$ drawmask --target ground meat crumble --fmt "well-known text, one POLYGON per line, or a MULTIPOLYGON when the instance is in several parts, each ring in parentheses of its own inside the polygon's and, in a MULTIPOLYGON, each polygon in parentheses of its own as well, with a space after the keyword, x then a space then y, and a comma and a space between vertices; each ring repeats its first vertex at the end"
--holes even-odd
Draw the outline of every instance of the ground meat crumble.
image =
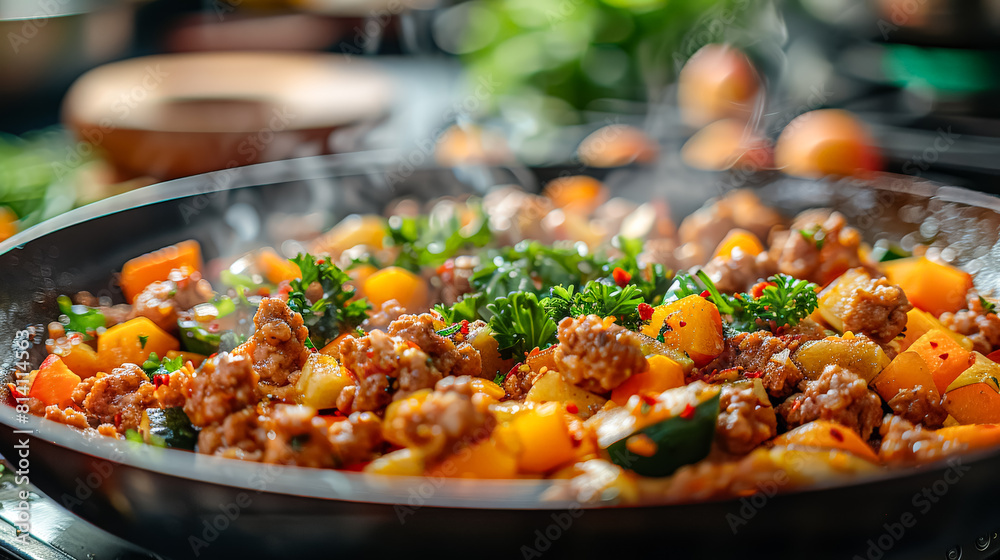
POLYGON ((559 323, 557 334, 559 345, 555 352, 555 358, 562 376, 569 382, 596 393, 602 393, 612 390, 634 374, 648 370, 648 363, 640 347, 641 341, 635 333, 595 315, 589 315, 581 318, 565 318, 559 323))
POLYGON ((863 439, 868 439, 874 428, 878 427, 882 420, 881 398, 869 390, 865 381, 852 372, 832 363, 825 368, 819 378, 812 380, 805 380, 799 385, 802 392, 793 395, 776 408, 778 412, 790 428, 820 419, 836 422, 859 433, 863 439))

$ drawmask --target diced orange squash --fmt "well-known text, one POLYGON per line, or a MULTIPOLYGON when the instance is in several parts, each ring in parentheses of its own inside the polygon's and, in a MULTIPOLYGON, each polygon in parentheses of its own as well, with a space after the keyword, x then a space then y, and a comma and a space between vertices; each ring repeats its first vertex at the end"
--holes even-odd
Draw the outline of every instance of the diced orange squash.
POLYGON ((561 177, 553 180, 546 185, 544 193, 553 203, 556 207, 570 213, 589 215, 592 211, 602 204, 607 197, 607 191, 599 180, 589 176, 580 175, 561 177))
POLYGON ((138 317, 109 328, 106 332, 98 337, 98 359, 101 371, 107 372, 126 363, 141 365, 149 356, 151 352, 156 352, 158 356, 164 356, 172 350, 179 350, 180 345, 178 340, 163 330, 146 317, 138 317))
POLYGON ((816 420, 793 429, 779 436, 773 440, 775 446, 798 446, 808 448, 831 449, 846 451, 873 463, 879 462, 876 454, 859 435, 852 430, 836 423, 824 420, 816 420))
POLYGON ((994 424, 969 424, 942 428, 936 431, 947 440, 966 445, 968 450, 988 449, 1000 445, 1000 425, 994 424))
POLYGON ((122 269, 120 281, 121 288, 128 302, 132 303, 137 295, 141 292, 150 284, 154 282, 167 280, 171 270, 186 267, 192 271, 200 271, 202 267, 202 257, 199 242, 192 240, 187 240, 134 258, 126 262, 122 269))
POLYGON ((696 295, 692 295, 673 302, 656 307, 649 323, 642 328, 642 333, 653 338, 658 336, 665 323, 669 328, 663 334, 665 344, 686 352, 697 366, 704 366, 722 352, 724 345, 721 316, 716 306, 705 298, 696 295))
POLYGON ((28 396, 39 399, 47 406, 52 405, 58 405, 61 409, 73 405, 72 393, 81 380, 79 376, 72 372, 58 356, 50 354, 42 363, 29 389, 28 396))
POLYGON ((262 272, 267 281, 273 284, 278 284, 284 281, 291 281, 301 277, 301 272, 298 265, 281 256, 270 247, 265 247, 258 252, 257 257, 257 265, 262 272))
POLYGON ((862 268, 853 268, 844 273, 823 289, 818 298, 818 312, 825 322, 838 332, 844 332, 843 319, 851 295, 856 288, 867 286, 871 280, 871 276, 862 268))
POLYGON ((969 367, 971 354, 959 345, 948 335, 942 331, 935 329, 927 332, 918 339, 907 350, 916 353, 922 357, 933 377, 939 393, 944 393, 950 384, 965 370, 969 367))
POLYGON ((1000 423, 1000 396, 994 386, 988 383, 974 383, 950 391, 945 395, 944 406, 947 412, 962 424, 987 424, 1000 423))
POLYGON ((575 449, 561 404, 552 402, 537 406, 514 417, 509 426, 516 442, 518 467, 520 471, 530 473, 544 473, 575 458, 575 449))
POLYGON ((17 215, 11 210, 9 208, 0 206, 0 242, 16 234, 18 230, 17 223, 17 215))
POLYGON ((943 324, 935 317, 929 313, 917 308, 913 308, 907 314, 907 321, 903 338, 900 342, 900 351, 905 351, 919 338, 929 331, 933 329, 941 330, 950 336, 957 343, 965 349, 971 351, 973 346, 972 341, 967 337, 950 329, 943 324))
POLYGON ((378 215, 351 215, 340 221, 336 226, 326 233, 318 240, 317 245, 324 251, 337 256, 342 252, 358 245, 364 245, 376 249, 383 249, 386 233, 386 220, 378 215))
POLYGON ((82 378, 87 378, 91 377, 100 371, 100 366, 98 358, 98 354, 89 344, 81 343, 68 346, 69 350, 64 353, 56 352, 67 366, 71 370, 82 378))
POLYGON ((910 303, 919 308, 929 312, 936 317, 945 312, 955 312, 965 307, 967 291, 973 286, 971 275, 955 267, 929 260, 925 257, 913 257, 888 262, 884 266, 884 271, 890 283, 898 285, 904 290, 910 303))
POLYGON ((375 309, 379 309, 384 302, 394 299, 410 313, 416 313, 425 309, 428 304, 428 287, 426 281, 418 275, 399 267, 391 266, 374 273, 365 280, 363 286, 364 293, 375 309))
POLYGON ((350 285, 355 288, 355 298, 365 297, 364 288, 365 282, 370 276, 378 271, 378 268, 369 264, 362 264, 346 271, 351 280, 350 285))
POLYGON ((649 369, 642 373, 634 374, 623 383, 612 391, 611 400, 620 406, 624 406, 630 397, 641 392, 660 393, 666 390, 683 386, 685 382, 683 367, 676 362, 665 356, 655 355, 647 358, 649 369))
POLYGON ((839 365, 856 373, 867 382, 871 382, 891 361, 879 345, 864 337, 855 337, 850 332, 841 337, 834 336, 803 344, 792 357, 809 379, 817 379, 827 366, 833 364, 839 365))
POLYGON ((328 343, 321 349, 319 351, 320 354, 331 356, 339 360, 340 358, 340 345, 345 338, 351 337, 355 337, 355 333, 351 332, 345 332, 338 335, 335 339, 328 343))
POLYGON ((493 479, 511 479, 517 477, 517 459, 510 453, 497 444, 494 439, 486 439, 462 449, 445 459, 442 467, 438 469, 444 476, 456 478, 493 479))
POLYGON ((735 228, 729 232, 716 249, 714 256, 727 259, 731 258, 734 249, 738 249, 744 254, 750 256, 758 256, 764 249, 763 245, 755 234, 743 229, 735 228))
POLYGON ((471 388, 476 392, 484 394, 497 400, 502 399, 505 395, 505 390, 494 382, 490 380, 482 378, 473 378, 470 383, 471 388))
POLYGON ((887 401, 894 397, 902 390, 907 390, 918 386, 922 386, 932 392, 936 401, 940 398, 934 378, 926 363, 920 355, 915 352, 903 352, 892 360, 880 374, 875 377, 872 383, 873 387, 883 400, 887 401))
POLYGON ((183 363, 192 362, 193 366, 197 368, 203 363, 207 356, 201 354, 190 352, 171 350, 166 353, 165 357, 168 359, 174 359, 179 357, 182 359, 183 363))

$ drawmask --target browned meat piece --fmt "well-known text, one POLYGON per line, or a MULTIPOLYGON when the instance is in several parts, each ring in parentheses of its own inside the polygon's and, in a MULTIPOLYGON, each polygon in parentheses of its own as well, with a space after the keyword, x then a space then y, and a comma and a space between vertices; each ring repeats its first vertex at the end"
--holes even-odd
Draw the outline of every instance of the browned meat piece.
POLYGON ((141 368, 133 364, 124 364, 119 368, 115 368, 111 374, 95 376, 90 388, 82 403, 90 425, 111 424, 123 435, 126 430, 138 428, 143 412, 147 408, 157 406, 153 385, 141 368))
POLYGON ((495 421, 482 400, 478 405, 472 398, 458 391, 440 391, 436 390, 397 402, 393 415, 387 418, 384 428, 385 438, 393 443, 407 447, 420 448, 429 462, 457 452, 470 445, 489 436, 495 421))
POLYGON ((1000 345, 1000 317, 995 313, 987 313, 979 299, 979 293, 971 289, 968 296, 968 309, 959 311, 955 313, 947 312, 940 315, 940 320, 951 329, 957 332, 968 336, 973 343, 974 349, 984 354, 989 354, 1000 345))
POLYGON ((389 325, 388 334, 416 345, 431 358, 433 366, 443 375, 479 375, 482 369, 481 359, 478 351, 467 344, 462 344, 457 347, 451 339, 437 334, 434 328, 434 316, 428 313, 418 315, 403 315, 389 325))
POLYGON ((319 468, 331 468, 336 465, 331 444, 327 437, 328 427, 325 420, 317 416, 316 410, 310 407, 299 405, 278 404, 274 407, 267 425, 269 430, 262 461, 268 463, 319 468))
POLYGON ((921 424, 930 429, 940 428, 948 415, 943 406, 943 400, 932 387, 926 388, 920 384, 910 389, 902 389, 887 402, 895 414, 915 424, 921 424))
POLYGON ((153 282, 137 295, 129 318, 143 316, 148 318, 168 332, 176 331, 178 312, 187 310, 201 303, 209 301, 213 296, 213 290, 208 281, 202 278, 200 272, 196 271, 189 273, 184 269, 174 269, 169 275, 167 281, 153 282))
POLYGON ((902 332, 906 325, 908 311, 913 308, 909 303, 903 290, 898 286, 892 285, 884 278, 871 279, 867 286, 854 289, 845 305, 843 318, 844 329, 857 333, 862 333, 878 343, 887 344, 902 332))
POLYGON ((859 433, 863 439, 868 439, 874 428, 879 426, 882 420, 881 400, 877 395, 869 390, 865 381, 852 372, 837 365, 828 365, 818 379, 803 381, 803 392, 794 395, 778 406, 777 411, 785 420, 789 427, 794 427, 819 419, 836 422, 859 433))
POLYGON ((761 239, 766 239, 771 229, 783 222, 781 216, 773 209, 762 204, 759 198, 750 190, 741 189, 734 191, 691 214, 682 222, 678 231, 681 243, 694 243, 702 247, 706 255, 710 255, 730 230, 736 227, 749 230, 761 239))
POLYGON ((259 376, 260 380, 279 386, 287 384, 289 375, 294 372, 301 369, 311 352, 305 346, 305 341, 308 336, 308 329, 304 326, 301 315, 290 310, 285 302, 277 298, 263 298, 254 319, 255 330, 252 341, 252 355, 253 367, 259 376))
POLYGON ((260 461, 263 455, 263 451, 268 441, 269 422, 266 416, 261 416, 254 408, 246 408, 225 417, 222 423, 203 428, 199 434, 197 452, 205 454, 212 454, 252 461, 260 461))
POLYGON ((406 313, 406 309, 399 304, 395 299, 390 299, 382 304, 379 310, 373 311, 365 321, 361 324, 361 328, 365 331, 380 330, 384 330, 388 328, 389 324, 397 319, 406 313))
POLYGON ((882 440, 879 455, 880 460, 888 464, 908 464, 934 461, 956 452, 963 450, 964 446, 960 446, 948 441, 942 436, 934 431, 919 425, 915 425, 904 418, 890 414, 885 416, 880 432, 882 436, 882 440))
POLYGON ((523 398, 531 388, 535 380, 540 376, 540 372, 534 372, 526 365, 522 364, 507 375, 502 385, 506 394, 506 398, 517 400, 523 398))
POLYGON ((826 285, 847 270, 860 266, 861 262, 858 252, 861 240, 860 232, 847 226, 845 217, 840 213, 827 210, 809 210, 799 215, 789 230, 777 231, 771 235, 769 253, 776 263, 779 272, 798 278, 810 280, 822 286, 826 285))
POLYGON ((167 383, 161 385, 155 389, 155 395, 159 403, 161 408, 182 407, 186 404, 188 395, 190 394, 191 377, 184 369, 171 374, 167 383))
POLYGON ((93 376, 81 380, 72 393, 71 398, 78 407, 83 408, 85 399, 86 399, 97 380, 99 376, 93 376))
POLYGON ((804 375, 790 357, 804 340, 801 336, 775 336, 766 331, 756 331, 751 333, 739 333, 726 339, 723 353, 710 363, 695 373, 704 376, 717 370, 722 371, 735 368, 748 377, 760 377, 769 396, 778 398, 785 397, 793 393, 804 375))
POLYGON ((648 363, 640 347, 641 341, 635 333, 595 315, 590 315, 579 318, 565 318, 559 323, 557 335, 560 344, 555 352, 555 360, 564 379, 585 389, 598 393, 603 393, 612 390, 634 374, 645 372, 648 368, 648 363))
POLYGON ((376 411, 392 401, 392 392, 398 389, 401 397, 424 388, 430 388, 443 377, 449 375, 479 375, 483 369, 479 351, 465 342, 456 346, 453 341, 435 333, 432 314, 404 315, 390 325, 388 333, 376 330, 361 338, 345 338, 340 347, 341 363, 355 375, 356 383, 344 390, 338 399, 338 407, 343 411, 376 411), (389 378, 395 379, 396 383, 391 386, 389 378))
POLYGON ((387 376, 396 371, 398 356, 396 352, 396 342, 382 331, 376 330, 361 338, 346 337, 341 343, 340 348, 341 364, 355 376, 355 383, 346 387, 339 396, 336 406, 342 411, 377 411, 391 402, 392 397, 387 376))
POLYGON ((729 258, 716 257, 709 261, 703 268, 720 291, 724 293, 734 293, 748 291, 752 286, 774 274, 774 264, 766 252, 756 256, 748 255, 741 252, 729 258))
POLYGON ((44 418, 79 428, 85 429, 90 427, 86 414, 71 408, 61 409, 56 405, 50 405, 44 409, 44 418))
POLYGON ((373 459, 383 443, 382 422, 378 416, 370 412, 354 412, 346 420, 333 423, 330 427, 328 433, 328 439, 332 447, 333 453, 339 467, 345 467, 373 459))
POLYGON ((189 394, 183 407, 193 425, 202 427, 222 422, 228 415, 253 405, 258 401, 256 388, 258 377, 247 357, 230 354, 223 354, 216 358, 206 362, 199 373, 190 379, 189 394))
POLYGON ((755 392, 752 383, 723 385, 720 397, 720 413, 717 420, 716 440, 722 449, 734 454, 747 454, 760 444, 776 436, 776 428, 777 424, 775 412, 768 399, 761 400, 755 392))
POLYGON ((458 301, 463 296, 473 291, 469 281, 475 268, 479 263, 479 258, 475 256, 463 255, 448 261, 440 271, 439 276, 442 282, 441 299, 446 305, 451 305, 458 301))

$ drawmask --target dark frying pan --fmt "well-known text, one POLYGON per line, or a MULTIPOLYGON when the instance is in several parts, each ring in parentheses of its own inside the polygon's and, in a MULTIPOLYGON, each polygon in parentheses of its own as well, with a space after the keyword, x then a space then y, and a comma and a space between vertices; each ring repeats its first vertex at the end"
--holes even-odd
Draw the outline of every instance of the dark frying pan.
MULTIPOLYGON (((80 517, 131 542, 170 557, 380 557, 386 554, 523 558, 609 555, 613 557, 734 557, 941 558, 958 545, 963 558, 985 558, 1000 549, 994 531, 1000 528, 1000 453, 991 453, 843 485, 772 495, 781 484, 765 485, 756 497, 679 506, 614 507, 613 499, 595 506, 548 499, 559 481, 446 481, 434 478, 379 478, 361 474, 260 465, 83 436, 69 428, 33 417, 20 419, 12 408, 0 405, 0 452, 14 463, 27 442, 26 477, 41 490, 80 517), (985 536, 991 545, 978 552, 976 539, 985 536)), ((0 370, 8 377, 18 366, 14 340, 25 327, 42 328, 56 313, 55 296, 87 288, 98 295, 117 292, 109 277, 127 258, 189 237, 200 240, 209 259, 276 241, 266 223, 269 216, 321 215, 327 226, 351 212, 379 211, 389 200, 406 194, 422 198, 480 190, 512 179, 510 173, 500 169, 411 169, 389 154, 311 158, 273 163, 176 180, 97 203, 44 223, 0 245, 0 370)), ((979 270, 979 282, 998 285, 997 239, 1000 201, 966 191, 886 177, 874 184, 778 181, 760 188, 760 195, 789 213, 811 206, 834 206, 875 237, 898 239, 919 230, 950 251, 956 262, 979 270)), ((668 196, 677 208, 699 203, 718 190, 675 175, 665 181, 662 174, 631 176, 619 194, 636 198, 668 196)), ((30 350, 29 368, 38 365, 45 350, 35 343, 30 350)))

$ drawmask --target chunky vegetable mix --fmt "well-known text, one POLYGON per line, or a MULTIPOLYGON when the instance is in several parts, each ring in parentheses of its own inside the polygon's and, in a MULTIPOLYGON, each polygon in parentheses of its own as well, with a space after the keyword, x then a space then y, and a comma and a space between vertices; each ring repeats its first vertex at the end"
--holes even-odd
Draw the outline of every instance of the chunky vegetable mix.
POLYGON ((888 256, 863 244, 861 236, 836 212, 816 208, 787 220, 743 190, 714 201, 675 227, 663 213, 618 199, 570 204, 503 188, 480 199, 440 200, 424 215, 352 216, 307 245, 310 250, 286 259, 269 247, 205 268, 199 243, 190 239, 122 263, 123 304, 81 293, 62 296, 49 330, 48 356, 30 378, 8 386, 11 400, 52 421, 117 439, 243 460, 394 475, 513 479, 538 478, 569 479, 563 499, 664 503, 744 495, 760 478, 785 473, 788 489, 930 461, 1000 443, 1000 323, 993 294, 978 293, 968 273, 922 254, 888 256), (224 271, 215 287, 202 274, 206 269, 224 271))

